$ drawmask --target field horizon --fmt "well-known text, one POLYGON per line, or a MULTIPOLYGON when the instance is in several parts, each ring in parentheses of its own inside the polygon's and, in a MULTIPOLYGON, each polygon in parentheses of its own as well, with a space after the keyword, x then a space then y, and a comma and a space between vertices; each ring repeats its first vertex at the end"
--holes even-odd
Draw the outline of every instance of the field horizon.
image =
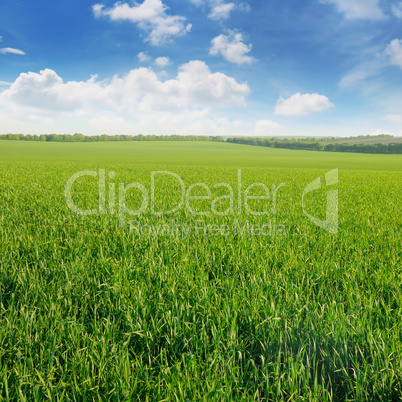
POLYGON ((42 162, 49 161, 95 163, 122 163, 176 165, 199 165, 245 167, 286 168, 307 168, 326 169, 379 170, 402 171, 402 159, 400 155, 366 154, 279 149, 275 148, 256 147, 247 145, 209 142, 183 142, 179 141, 129 142, 69 143, 1 141, 0 146, 0 161, 33 161, 42 162))

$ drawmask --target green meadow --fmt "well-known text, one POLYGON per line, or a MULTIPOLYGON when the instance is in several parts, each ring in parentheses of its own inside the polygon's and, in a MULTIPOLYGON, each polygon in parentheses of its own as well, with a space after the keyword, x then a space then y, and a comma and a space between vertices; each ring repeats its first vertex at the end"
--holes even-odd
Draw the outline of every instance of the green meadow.
POLYGON ((120 163, 124 164, 173 165, 225 166, 246 167, 283 168, 314 168, 331 169, 337 166, 341 169, 360 170, 381 170, 398 171, 402 170, 402 159, 400 155, 355 154, 332 152, 302 151, 246 146, 236 144, 205 142, 163 142, 159 141, 141 142, 71 143, 1 141, 0 146, 0 161, 39 161, 48 162, 53 161, 93 163, 102 165, 120 163))
POLYGON ((0 146, 0 400, 37 401, 391 401, 402 400, 402 156, 296 151, 220 143, 184 142, 48 143, 1 141, 0 146))

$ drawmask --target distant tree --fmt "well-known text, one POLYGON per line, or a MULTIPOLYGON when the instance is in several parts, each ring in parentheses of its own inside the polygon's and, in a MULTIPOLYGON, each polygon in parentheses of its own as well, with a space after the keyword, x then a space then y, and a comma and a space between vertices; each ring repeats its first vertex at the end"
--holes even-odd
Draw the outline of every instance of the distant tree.
POLYGON ((84 142, 85 140, 85 136, 83 134, 79 133, 75 133, 73 137, 74 137, 74 142, 84 142))

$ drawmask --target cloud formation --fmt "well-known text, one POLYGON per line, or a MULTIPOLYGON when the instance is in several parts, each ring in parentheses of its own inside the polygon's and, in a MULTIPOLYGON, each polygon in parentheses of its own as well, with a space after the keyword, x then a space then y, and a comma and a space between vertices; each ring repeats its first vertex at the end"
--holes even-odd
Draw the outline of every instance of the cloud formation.
POLYGON ((194 60, 180 66, 176 75, 171 79, 162 79, 150 68, 136 68, 121 76, 116 75, 107 80, 100 80, 96 75, 85 81, 64 81, 55 71, 48 69, 37 72, 22 73, 10 86, 0 90, 0 119, 4 130, 27 132, 65 132, 77 130, 77 126, 81 127, 81 132, 97 134, 117 132, 131 134, 139 133, 160 134, 193 134, 206 135, 212 133, 223 135, 238 135, 251 130, 244 123, 230 120, 226 115, 226 109, 234 107, 244 107, 246 99, 250 92, 247 83, 242 83, 225 74, 211 71, 204 61, 194 60))
POLYGON ((245 12, 249 11, 250 7, 247 3, 235 1, 230 2, 226 2, 223 0, 191 0, 189 1, 199 7, 202 6, 207 6, 209 10, 208 18, 213 19, 211 20, 221 21, 229 19, 232 11, 236 10, 245 12))
POLYGON ((320 0, 321 3, 326 4, 331 4, 335 6, 338 12, 343 13, 346 19, 360 19, 377 20, 385 18, 385 16, 382 11, 379 5, 379 0, 320 0))
POLYGON ((361 63, 354 68, 343 76, 340 81, 339 85, 342 89, 360 84, 370 78, 375 76, 379 74, 386 64, 382 56, 380 57, 374 57, 361 63))
POLYGON ((270 120, 257 120, 255 124, 254 135, 259 136, 266 136, 271 135, 276 132, 284 128, 277 122, 270 120))
POLYGON ((150 60, 150 58, 146 53, 142 52, 139 52, 137 56, 140 62, 145 62, 150 60))
POLYGON ((157 59, 156 57, 154 64, 159 67, 163 68, 167 66, 171 63, 170 59, 167 57, 158 57, 157 59))
POLYGON ((389 60, 390 64, 395 65, 401 68, 402 70, 402 39, 394 39, 387 47, 384 52, 385 55, 389 57, 389 60))
POLYGON ((7 47, 5 48, 1 48, 0 50, 0 54, 12 54, 21 55, 25 55, 25 52, 21 51, 22 50, 7 47))
POLYGON ((75 81, 64 82, 52 69, 46 69, 39 72, 22 73, 9 88, 0 93, 0 109, 5 110, 16 110, 20 115, 26 112, 44 114, 51 112, 67 113, 72 112, 81 115, 101 114, 105 111, 123 112, 128 114, 135 115, 144 113, 150 115, 160 112, 173 113, 191 111, 209 110, 212 106, 219 108, 245 104, 245 98, 251 93, 247 83, 239 83, 233 78, 221 73, 212 73, 205 62, 195 60, 183 65, 179 69, 176 78, 163 81, 150 69, 140 68, 132 70, 122 77, 114 76, 110 81, 99 81, 95 75, 88 80, 79 82, 75 81))
POLYGON ((255 59, 247 54, 252 50, 252 44, 246 45, 243 41, 242 34, 233 32, 230 32, 229 35, 222 34, 214 38, 211 42, 210 55, 216 55, 221 54, 226 60, 232 63, 239 64, 250 63, 254 61, 255 59))
POLYGON ((375 48, 375 53, 370 51, 367 58, 342 77, 339 84, 341 88, 344 88, 363 83, 368 80, 383 73, 386 68, 391 65, 394 65, 402 68, 402 39, 394 39, 381 51, 375 48))
POLYGON ((384 120, 389 122, 398 124, 402 124, 402 115, 398 114, 388 114, 383 118, 384 120))
POLYGON ((327 97, 322 95, 316 94, 305 94, 297 93, 286 99, 280 98, 277 103, 275 109, 275 114, 283 116, 305 116, 313 113, 322 112, 334 106, 327 97))
POLYGON ((402 2, 398 3, 400 4, 396 4, 392 5, 391 9, 393 13, 397 18, 401 18, 402 20, 402 2))
POLYGON ((225 3, 217 2, 212 8, 210 14, 207 16, 211 19, 216 20, 221 20, 228 19, 230 16, 231 11, 235 9, 235 4, 233 3, 225 3))
POLYGON ((174 37, 183 36, 191 30, 191 24, 185 24, 186 18, 182 16, 171 16, 166 13, 167 7, 163 4, 161 0, 145 0, 142 4, 131 6, 126 3, 116 2, 113 7, 106 9, 104 5, 100 4, 93 5, 92 9, 95 17, 106 17, 113 21, 129 21, 135 23, 142 30, 148 34, 146 41, 155 46, 161 45, 169 41, 174 37))

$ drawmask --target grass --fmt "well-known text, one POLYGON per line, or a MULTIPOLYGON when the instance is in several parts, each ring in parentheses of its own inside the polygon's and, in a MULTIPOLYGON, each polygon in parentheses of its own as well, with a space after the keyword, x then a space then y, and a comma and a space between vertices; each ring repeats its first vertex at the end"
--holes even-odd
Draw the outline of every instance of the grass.
POLYGON ((353 170, 371 170, 402 171, 402 159, 400 155, 383 155, 355 154, 332 152, 300 151, 259 147, 253 147, 235 144, 204 142, 133 142, 91 143, 68 143, 1 141, 0 146, 0 161, 45 161, 81 162, 99 164, 106 166, 106 164, 131 164, 168 165, 215 166, 282 168, 314 168, 331 169, 336 168, 353 170))
MULTIPOLYGON (((143 144, 29 144, 7 145, 0 163, 0 399, 35 401, 51 400, 226 401, 394 401, 402 399, 402 324, 401 197, 402 189, 401 157, 333 154, 327 161, 320 153, 279 150, 224 144, 147 143, 143 144), (181 177, 186 187, 201 181, 211 188, 214 197, 223 195, 225 189, 212 187, 223 182, 236 189, 240 167, 244 188, 253 183, 286 184, 279 192, 276 212, 263 217, 245 213, 222 216, 213 215, 195 216, 184 207, 171 216, 159 217, 147 210, 121 228, 116 215, 77 216, 65 205, 64 190, 67 179, 80 169, 115 171, 108 184, 139 182, 149 189, 151 171, 168 169, 181 177), (337 166, 341 167, 339 178, 339 234, 333 235, 317 227, 304 216, 301 204, 302 191, 309 183, 337 166), (218 225, 261 225, 271 220, 275 226, 270 235, 237 231, 221 234, 213 230, 218 225), (185 225, 210 225, 208 235, 192 230, 185 236, 179 231, 154 233, 149 228, 171 227, 172 221, 185 225), (141 232, 129 229, 134 227, 148 228, 141 232)), ((98 202, 97 180, 86 176, 75 185, 72 197, 81 208, 93 208, 98 202)), ((177 183, 171 178, 159 178, 156 184, 156 208, 170 208, 177 202, 177 183)), ((325 218, 325 188, 306 197, 306 207, 311 214, 325 218)), ((127 195, 127 205, 136 210, 141 202, 138 190, 127 195)), ((211 207, 208 200, 194 200, 192 206, 199 212, 211 207)), ((255 209, 266 206, 264 199, 249 203, 255 209)), ((218 204, 222 211, 229 205, 223 200, 218 204)))

